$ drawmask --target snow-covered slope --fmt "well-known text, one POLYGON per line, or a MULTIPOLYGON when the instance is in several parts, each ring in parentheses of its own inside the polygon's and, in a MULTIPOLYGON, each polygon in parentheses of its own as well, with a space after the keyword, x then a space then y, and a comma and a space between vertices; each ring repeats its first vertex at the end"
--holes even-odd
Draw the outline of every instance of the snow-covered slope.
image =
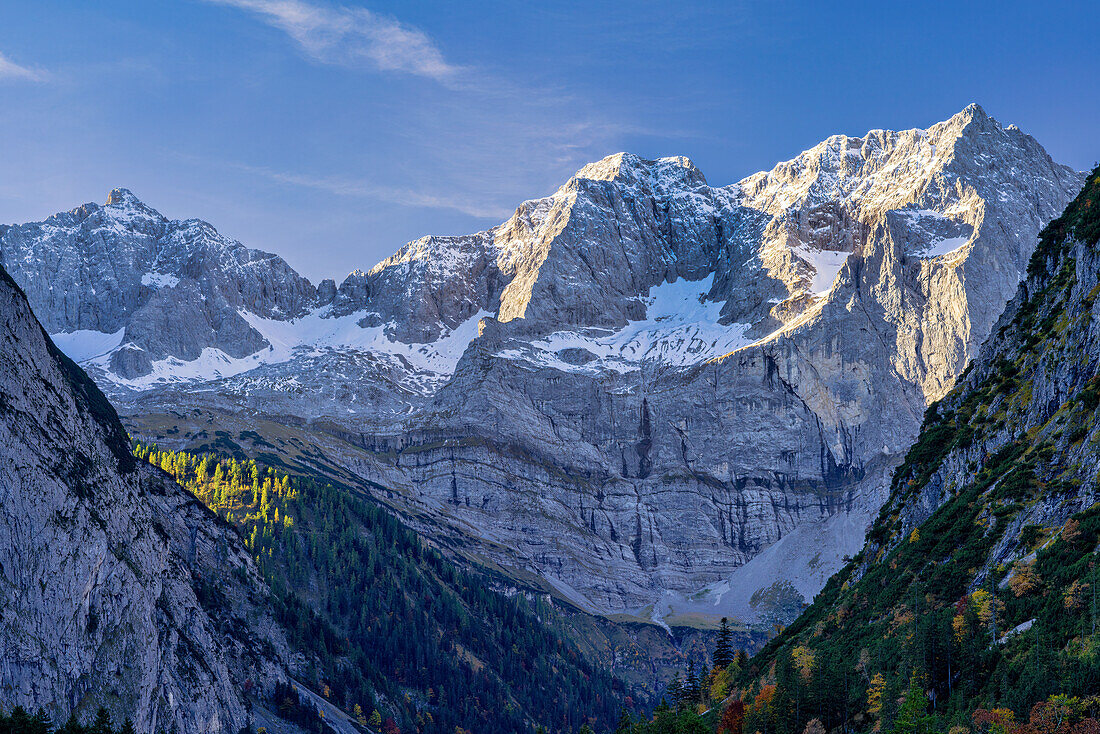
POLYGON ((522 203, 502 225, 470 236, 421 238, 367 271, 313 286, 284 271, 282 260, 221 240, 207 224, 169 222, 130 196, 0 232, 0 254, 30 283, 32 302, 132 412, 134 420, 158 413, 169 425, 190 407, 218 422, 240 415, 265 417, 314 434, 331 462, 394 491, 411 514, 464 535, 494 562, 541 575, 588 608, 649 614, 694 609, 701 593, 716 612, 741 609, 756 589, 716 592, 736 571, 777 541, 774 564, 805 595, 835 567, 850 544, 823 540, 861 525, 882 499, 883 479, 915 434, 926 404, 949 390, 1016 286, 1041 225, 1060 212, 1081 176, 1053 162, 1034 139, 972 107, 928 129, 832 137, 792 160, 728 186, 713 187, 685 157, 649 161, 623 152, 586 166, 550 196, 522 203), (135 263, 123 269, 135 302, 121 309, 98 297, 107 278, 101 257, 135 263), (60 259, 73 264, 72 294, 50 293, 33 265, 37 257, 49 273, 60 259), (198 337, 179 321, 204 325, 198 337), (240 275, 245 266, 265 284, 240 275))
POLYGON ((608 370, 624 373, 637 370, 646 363, 686 366, 724 355, 752 342, 746 335, 752 324, 721 324, 722 304, 707 300, 707 295, 714 289, 714 276, 705 280, 693 282, 683 279, 649 288, 647 295, 637 297, 645 306, 644 317, 618 329, 585 327, 567 331, 556 331, 526 343, 523 347, 501 350, 496 356, 512 359, 519 359, 565 371, 581 371, 592 373, 608 370))

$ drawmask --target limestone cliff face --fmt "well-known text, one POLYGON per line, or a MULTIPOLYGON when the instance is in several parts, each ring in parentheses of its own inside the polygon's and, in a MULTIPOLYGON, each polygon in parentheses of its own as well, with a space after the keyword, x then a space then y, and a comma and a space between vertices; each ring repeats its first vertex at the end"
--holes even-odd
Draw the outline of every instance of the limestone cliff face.
POLYGON ((131 716, 138 731, 177 731, 236 732, 250 720, 245 689, 260 691, 286 675, 287 643, 266 610, 267 590, 235 532, 161 472, 132 458, 126 433, 108 401, 82 370, 58 351, 35 319, 21 290, 0 267, 0 657, 0 705, 45 708, 57 722, 73 712, 87 717, 104 705, 118 721, 131 716))
POLYGON ((1017 286, 1038 232, 1079 188, 1080 175, 1053 162, 1036 140, 972 107, 928 129, 832 137, 798 157, 731 186, 715 187, 684 157, 648 161, 624 152, 586 166, 551 196, 523 203, 506 223, 476 235, 417 240, 370 270, 317 288, 308 314, 236 311, 266 346, 222 369, 200 362, 159 361, 147 377, 132 379, 115 368, 123 347, 90 360, 88 367, 138 425, 171 442, 164 423, 187 426, 180 407, 211 413, 223 424, 253 416, 295 426, 337 464, 392 490, 427 532, 442 527, 475 541, 479 553, 505 566, 534 572, 588 609, 663 616, 678 611, 759 618, 752 594, 778 579, 808 598, 863 540, 863 530, 885 497, 885 477, 914 438, 926 405, 949 390, 1017 286))
POLYGON ((623 156, 594 167, 602 179, 565 187, 599 191, 575 202, 540 267, 540 282, 557 258, 566 265, 542 287, 583 295, 540 299, 556 309, 544 318, 528 306, 521 324, 490 320, 422 419, 367 471, 373 480, 403 489, 459 526, 473 527, 504 549, 495 558, 506 563, 515 549, 574 596, 600 610, 730 611, 754 619, 751 594, 776 580, 787 580, 807 599, 862 541, 862 531, 887 493, 885 477, 915 437, 925 407, 951 387, 1017 285, 1039 228, 1059 211, 1081 178, 1050 161, 1033 139, 972 107, 927 131, 873 132, 861 139, 834 137, 795 160, 715 194, 697 182, 639 186, 638 181, 665 181, 674 162, 647 163, 623 156), (697 279, 675 310, 652 317, 662 298, 629 300, 603 281, 622 274, 623 289, 657 293, 676 277, 697 279), (681 328, 683 311, 724 297, 718 318, 726 333, 681 328), (665 197, 683 198, 685 185, 709 203, 678 214, 665 197), (752 560, 782 538, 782 559, 752 560), (652 270, 638 274, 625 252, 639 253, 652 270), (650 314, 629 312, 630 303, 645 306, 650 314), (603 179, 623 182, 608 194, 603 179), (726 341, 741 322, 740 341, 726 341), (601 315, 577 314, 585 305, 601 315))
MULTIPOLYGON (((884 533, 868 546, 875 552, 909 534, 967 487, 987 474, 1006 483, 1013 472, 1032 475, 1030 494, 1020 500, 1023 509, 1012 517, 1010 526, 995 528, 1003 535, 972 582, 977 589, 997 568, 1021 559, 1032 550, 1020 537, 1025 525, 1039 525, 1055 535, 1069 516, 1092 508, 1100 497, 1100 307, 1100 220, 1095 203, 1100 200, 1100 169, 1096 169, 1064 214, 1045 228, 1025 278, 962 379, 926 418, 918 446, 933 446, 934 451, 912 453, 896 481, 878 522, 884 533)), ((994 481, 982 500, 996 510, 997 500, 1008 505, 994 481)))

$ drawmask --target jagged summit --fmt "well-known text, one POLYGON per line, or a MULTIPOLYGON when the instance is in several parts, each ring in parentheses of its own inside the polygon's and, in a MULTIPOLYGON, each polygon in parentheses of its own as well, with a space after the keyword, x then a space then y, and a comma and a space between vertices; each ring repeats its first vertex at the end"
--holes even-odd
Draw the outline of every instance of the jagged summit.
POLYGON ((691 160, 682 156, 667 157, 651 160, 626 152, 620 152, 583 166, 572 178, 602 181, 616 181, 627 184, 645 182, 653 187, 690 189, 707 185, 707 180, 691 160))
MULTIPOLYGON (((962 129, 972 124, 979 128, 999 128, 1003 126, 993 117, 977 102, 972 102, 946 119, 931 125, 929 129, 940 127, 948 127, 962 129)), ((876 129, 871 131, 867 134, 890 132, 876 129)))
POLYGON ((244 358, 268 345, 241 314, 242 310, 263 318, 284 318, 304 314, 315 300, 314 287, 276 256, 249 248, 220 234, 206 222, 169 220, 139 200, 130 190, 112 189, 104 206, 90 204, 41 222, 8 227, 0 236, 3 264, 26 292, 49 333, 74 335, 70 344, 79 359, 108 355, 110 372, 130 379, 152 373, 154 361, 170 358, 189 362, 203 357, 206 349, 215 348, 231 358, 244 358))
POLYGON ((114 188, 109 192, 105 206, 145 206, 128 188, 114 188))

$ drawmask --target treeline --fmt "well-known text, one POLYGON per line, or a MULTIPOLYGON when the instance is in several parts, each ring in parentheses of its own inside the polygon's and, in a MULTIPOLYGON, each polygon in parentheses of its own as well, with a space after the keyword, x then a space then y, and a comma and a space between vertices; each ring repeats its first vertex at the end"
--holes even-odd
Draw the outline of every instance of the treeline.
POLYGON ((317 690, 366 725, 376 716, 391 731, 417 732, 470 730, 485 733, 531 731, 539 724, 554 732, 575 732, 587 724, 604 731, 613 727, 623 704, 632 705, 619 681, 591 664, 550 622, 555 614, 542 599, 517 595, 508 598, 492 589, 488 578, 460 569, 373 500, 348 488, 288 475, 250 461, 169 451, 136 443, 134 454, 166 471, 221 516, 238 527, 276 597, 277 615, 290 632, 294 645, 319 661, 313 677, 317 690))
POLYGON ((135 734, 135 730, 130 720, 126 719, 118 729, 113 728, 111 718, 106 709, 100 708, 91 722, 84 726, 75 716, 71 716, 63 726, 55 729, 49 716, 43 709, 32 715, 20 706, 16 706, 7 714, 0 710, 0 734, 135 734))

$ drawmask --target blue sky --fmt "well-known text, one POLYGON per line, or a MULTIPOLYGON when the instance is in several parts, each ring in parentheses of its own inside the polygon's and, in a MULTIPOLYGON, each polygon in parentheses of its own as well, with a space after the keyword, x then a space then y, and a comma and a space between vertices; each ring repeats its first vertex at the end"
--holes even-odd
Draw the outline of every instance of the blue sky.
POLYGON ((993 116, 1035 135, 1059 161, 1084 169, 1100 158, 1100 53, 1100 2, 696 2, 502 2, 267 0, 41 0, 12 2, 0 7, 0 223, 35 220, 87 201, 103 201, 110 187, 125 186, 170 217, 200 217, 251 246, 277 252, 314 281, 368 267, 418 235, 472 232, 502 221, 520 201, 550 193, 584 163, 623 149, 649 157, 689 155, 713 184, 726 184, 791 157, 832 133, 863 134, 867 129, 925 127, 977 100, 993 116))

